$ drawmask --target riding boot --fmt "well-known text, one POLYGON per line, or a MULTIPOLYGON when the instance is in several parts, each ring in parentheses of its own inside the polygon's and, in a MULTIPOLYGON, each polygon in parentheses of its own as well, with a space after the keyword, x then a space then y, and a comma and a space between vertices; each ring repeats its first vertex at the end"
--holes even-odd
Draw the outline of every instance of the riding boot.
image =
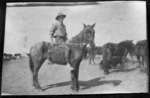
POLYGON ((50 45, 48 49, 48 55, 47 56, 48 60, 48 64, 54 64, 51 60, 50 55, 53 51, 53 49, 54 45, 50 45))
POLYGON ((48 64, 54 64, 51 60, 49 53, 47 57, 48 59, 48 64))
POLYGON ((73 68, 70 64, 70 47, 65 43, 63 43, 63 47, 65 47, 65 55, 67 66, 68 69, 72 70, 73 68))
POLYGON ((71 71, 73 68, 70 64, 71 64, 70 61, 70 48, 71 47, 65 46, 65 56, 67 64, 67 69, 68 67, 71 71))

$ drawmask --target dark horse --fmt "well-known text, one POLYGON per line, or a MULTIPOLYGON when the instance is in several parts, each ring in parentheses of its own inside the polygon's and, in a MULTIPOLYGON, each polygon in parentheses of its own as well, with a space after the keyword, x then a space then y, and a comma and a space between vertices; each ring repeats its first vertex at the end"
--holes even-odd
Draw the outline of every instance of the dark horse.
POLYGON ((93 47, 87 47, 87 52, 89 55, 89 63, 90 65, 92 60, 95 65, 95 60, 94 60, 96 57, 96 55, 102 55, 103 48, 101 46, 97 46, 93 45, 95 46, 91 45, 93 47))
POLYGON ((103 51, 103 47, 101 46, 95 46, 94 51, 94 53, 98 55, 102 55, 103 51))
POLYGON ((147 40, 140 40, 142 41, 138 41, 136 44, 135 49, 135 54, 140 65, 141 68, 142 66, 143 64, 144 66, 144 62, 146 62, 147 68, 148 69, 149 68, 148 63, 148 45, 147 40), (140 56, 142 59, 143 60, 140 60, 140 56))
POLYGON ((104 68, 104 73, 107 74, 109 73, 108 68, 110 67, 111 63, 115 63, 115 64, 119 63, 124 66, 125 65, 125 61, 128 53, 132 53, 134 51, 134 47, 132 41, 133 40, 126 40, 119 43, 110 43, 112 42, 106 43, 103 47, 103 59, 100 64, 100 68, 104 68))
MULTIPOLYGON (((67 42, 67 44, 70 48, 70 52, 69 57, 70 61, 70 65, 72 68, 70 74, 71 72, 71 89, 75 91, 78 91, 79 89, 78 78, 80 62, 82 61, 82 58, 84 55, 85 50, 86 46, 89 42, 92 36, 94 39, 94 36, 95 30, 93 29, 95 25, 96 24, 90 25, 85 25, 84 23, 84 29, 77 35, 67 42), (79 45, 83 43, 86 43, 83 45, 79 45)), ((43 41, 41 42, 40 42, 31 47, 30 52, 29 60, 30 66, 31 71, 33 76, 33 86, 36 86, 34 87, 40 90, 44 90, 40 87, 38 80, 38 72, 41 66, 44 62, 49 57, 48 50, 50 48, 48 48, 51 44, 48 42, 43 41)), ((64 55, 64 50, 58 47, 51 56, 51 61, 57 64, 62 65, 67 65, 66 59, 64 55)))

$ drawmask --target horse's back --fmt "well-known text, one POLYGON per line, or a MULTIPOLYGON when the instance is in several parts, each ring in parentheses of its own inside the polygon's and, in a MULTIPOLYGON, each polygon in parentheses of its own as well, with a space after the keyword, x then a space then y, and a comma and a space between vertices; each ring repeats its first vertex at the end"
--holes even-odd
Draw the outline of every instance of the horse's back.
POLYGON ((136 45, 136 47, 141 46, 144 48, 148 47, 147 46, 147 41, 145 40, 140 40, 142 41, 138 41, 136 45))
POLYGON ((147 48, 148 50, 147 41, 145 40, 140 40, 142 41, 138 41, 135 48, 135 53, 138 55, 147 55, 147 48))
POLYGON ((110 43, 106 43, 103 47, 103 55, 107 53, 108 53, 108 51, 112 53, 112 55, 114 51, 115 53, 116 45, 118 44, 114 43, 108 42, 110 43))
POLYGON ((41 54, 39 55, 46 53, 48 50, 48 46, 51 44, 48 42, 43 41, 39 42, 32 46, 30 50, 30 54, 32 55, 36 55, 41 54))

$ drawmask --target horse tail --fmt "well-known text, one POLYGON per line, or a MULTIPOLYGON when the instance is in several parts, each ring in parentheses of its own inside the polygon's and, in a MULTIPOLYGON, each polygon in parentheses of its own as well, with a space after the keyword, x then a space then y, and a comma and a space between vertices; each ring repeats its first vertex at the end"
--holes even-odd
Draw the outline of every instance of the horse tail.
POLYGON ((30 53, 29 55, 29 64, 31 72, 33 73, 34 66, 33 61, 30 53))

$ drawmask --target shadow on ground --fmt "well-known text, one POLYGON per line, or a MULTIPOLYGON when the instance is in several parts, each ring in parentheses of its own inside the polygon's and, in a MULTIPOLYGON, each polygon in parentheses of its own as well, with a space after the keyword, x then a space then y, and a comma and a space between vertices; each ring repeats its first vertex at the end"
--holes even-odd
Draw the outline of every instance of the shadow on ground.
POLYGON ((116 69, 110 72, 110 73, 117 72, 130 72, 136 70, 138 67, 134 68, 128 69, 116 69))
MULTIPOLYGON (((83 86, 81 89, 83 90, 88 89, 92 87, 101 86, 99 85, 108 84, 114 84, 112 85, 117 86, 123 81, 119 80, 102 80, 100 79, 105 77, 103 77, 99 78, 101 77, 93 79, 86 81, 79 81, 79 86, 83 86)), ((66 86, 70 85, 70 81, 65 81, 67 82, 63 82, 54 84, 48 85, 44 87, 43 86, 43 90, 46 90, 52 88, 66 86)))

